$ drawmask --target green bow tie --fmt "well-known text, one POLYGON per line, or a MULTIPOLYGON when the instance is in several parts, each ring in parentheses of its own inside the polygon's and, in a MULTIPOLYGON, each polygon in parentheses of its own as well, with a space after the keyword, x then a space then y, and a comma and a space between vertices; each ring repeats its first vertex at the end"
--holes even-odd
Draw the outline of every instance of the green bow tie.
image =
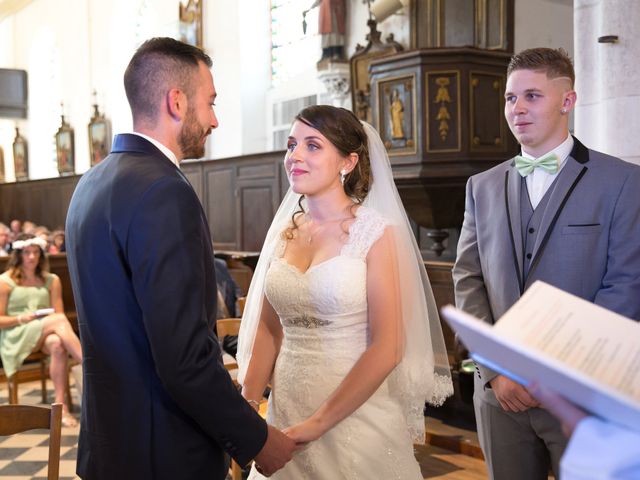
POLYGON ((522 177, 525 177, 534 171, 536 167, 542 168, 550 174, 554 174, 558 171, 559 165, 559 159, 557 155, 553 153, 551 153, 537 159, 533 159, 518 155, 515 158, 515 165, 522 177))

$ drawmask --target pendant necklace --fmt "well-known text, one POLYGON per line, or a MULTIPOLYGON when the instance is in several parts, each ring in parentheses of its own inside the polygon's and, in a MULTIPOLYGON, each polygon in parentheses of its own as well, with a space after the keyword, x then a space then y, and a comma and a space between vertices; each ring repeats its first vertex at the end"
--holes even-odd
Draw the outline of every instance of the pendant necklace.
POLYGON ((355 217, 345 217, 334 219, 327 220, 322 222, 318 222, 314 220, 310 217, 308 213, 305 216, 310 224, 309 226, 307 243, 312 245, 313 241, 313 237, 317 235, 318 231, 323 227, 328 224, 338 222, 342 222, 350 219, 355 217))

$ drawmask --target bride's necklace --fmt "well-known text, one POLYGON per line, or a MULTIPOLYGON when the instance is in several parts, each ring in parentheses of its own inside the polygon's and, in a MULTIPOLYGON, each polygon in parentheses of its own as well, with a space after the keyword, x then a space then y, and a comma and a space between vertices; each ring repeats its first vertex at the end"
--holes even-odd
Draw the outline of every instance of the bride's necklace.
POLYGON ((344 222, 354 217, 352 216, 344 216, 339 218, 326 220, 321 222, 313 219, 308 213, 305 213, 305 218, 309 224, 307 234, 308 235, 307 242, 308 244, 312 244, 314 239, 320 231, 324 229, 325 225, 334 224, 338 222, 344 222))

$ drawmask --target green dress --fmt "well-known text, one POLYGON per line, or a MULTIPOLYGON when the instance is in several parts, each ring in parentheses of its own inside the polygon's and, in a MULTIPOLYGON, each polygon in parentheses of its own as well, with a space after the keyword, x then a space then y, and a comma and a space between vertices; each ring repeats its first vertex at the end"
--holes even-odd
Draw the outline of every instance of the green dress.
MULTIPOLYGON (((37 319, 30 322, 0 330, 0 355, 5 373, 7 378, 11 377, 22 364, 25 359, 33 350, 42 334, 42 320, 37 319)), ((45 286, 21 286, 16 284, 7 272, 0 275, 0 280, 11 287, 11 291, 8 297, 6 315, 13 316, 32 312, 38 309, 51 307, 50 287, 55 275, 45 272, 45 286)))

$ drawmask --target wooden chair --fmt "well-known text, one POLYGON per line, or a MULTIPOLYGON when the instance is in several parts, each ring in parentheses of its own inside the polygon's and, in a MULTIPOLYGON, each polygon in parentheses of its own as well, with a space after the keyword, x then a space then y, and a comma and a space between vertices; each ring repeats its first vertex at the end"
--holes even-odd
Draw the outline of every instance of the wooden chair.
POLYGON ((41 386, 42 403, 47 403, 47 389, 46 382, 48 375, 46 362, 47 360, 47 355, 41 352, 34 352, 27 356, 24 363, 12 376, 7 378, 9 394, 9 404, 18 404, 18 384, 26 381, 30 381, 33 379, 32 375, 27 375, 28 368, 30 363, 38 363, 41 386))
POLYGON ((62 404, 58 402, 50 407, 19 405, 0 405, 0 435, 11 435, 22 432, 35 429, 49 429, 49 437, 48 480, 57 480, 59 477, 59 469, 61 438, 62 404))
MULTIPOLYGON (((29 371, 30 366, 37 362, 39 365, 39 375, 41 383, 41 397, 44 404, 48 403, 47 394, 47 380, 48 376, 47 363, 48 356, 40 351, 33 352, 26 358, 24 363, 12 376, 7 378, 9 394, 9 404, 18 404, 18 384, 33 380, 34 370, 29 371)), ((66 394, 70 412, 73 407, 69 379, 67 377, 66 394)), ((68 366, 71 367, 71 361, 68 366)))
MULTIPOLYGON (((216 323, 216 330, 219 341, 222 342, 224 337, 230 335, 237 335, 239 334, 241 318, 227 318, 225 319, 218 319, 216 323)), ((223 359, 225 368, 229 371, 237 370, 238 366, 234 358, 230 355, 223 352, 223 359)))
MULTIPOLYGON (((218 337, 221 342, 226 335, 237 335, 239 334, 241 318, 238 318, 217 319, 216 328, 218 337)), ((223 357, 225 368, 230 371, 232 377, 235 383, 235 376, 232 374, 237 372, 238 365, 234 358, 224 352, 223 357)), ((241 480, 242 476, 242 469, 233 459, 231 462, 231 476, 232 480, 241 480)), ((266 399, 263 400, 260 406, 260 414, 264 419, 266 416, 266 399)))
POLYGON ((247 298, 246 296, 242 296, 237 298, 238 312, 240 316, 242 316, 244 312, 245 307, 247 298))

